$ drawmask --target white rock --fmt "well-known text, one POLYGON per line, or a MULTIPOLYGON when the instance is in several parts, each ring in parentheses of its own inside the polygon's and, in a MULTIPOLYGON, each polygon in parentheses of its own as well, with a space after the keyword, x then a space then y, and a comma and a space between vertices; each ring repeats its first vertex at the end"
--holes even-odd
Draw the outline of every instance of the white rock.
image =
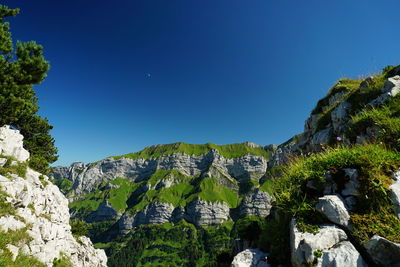
POLYGON ((293 266, 298 267, 311 264, 316 260, 319 261, 314 254, 315 251, 328 252, 334 246, 339 243, 343 241, 347 241, 347 236, 344 231, 333 225, 324 225, 320 226, 319 232, 315 235, 311 233, 303 233, 297 229, 296 223, 293 219, 290 226, 290 229, 291 261, 293 266))
POLYGON ((258 249, 246 249, 235 256, 231 264, 232 267, 267 267, 271 266, 267 263, 267 258, 268 254, 263 252, 258 249))
POLYGON ((400 219, 400 172, 396 172, 395 175, 395 182, 389 187, 391 190, 392 199, 395 209, 396 214, 400 219))
POLYGON ((374 106, 379 105, 383 103, 390 98, 395 97, 400 91, 400 76, 396 74, 396 76, 389 78, 388 79, 385 83, 381 90, 383 93, 378 97, 369 103, 369 105, 374 106))
POLYGON ((317 205, 316 204, 316 209, 326 216, 330 221, 336 224, 341 225, 345 227, 349 227, 350 223, 350 216, 346 208, 344 203, 341 198, 336 195, 326 195, 328 196, 321 197, 320 196, 319 201, 317 205))
POLYGON ((2 167, 6 164, 7 160, 6 158, 0 158, 0 167, 2 167))
POLYGON ((8 232, 8 230, 12 230, 13 231, 21 229, 25 227, 26 226, 24 222, 22 222, 19 220, 15 219, 15 217, 13 216, 2 216, 4 217, 0 217, 0 227, 3 231, 8 232))
POLYGON ((336 266, 338 267, 342 266, 351 267, 351 266, 358 267, 368 267, 359 253, 351 243, 347 241, 343 241, 338 244, 334 247, 323 253, 322 258, 317 266, 326 267, 336 266))
POLYGON ((9 126, 5 125, 7 126, 0 127, 0 154, 7 156, 11 156, 15 158, 16 160, 21 161, 26 161, 29 157, 29 152, 23 148, 23 137, 19 132, 18 130, 13 129, 9 126))
MULTIPOLYGON (((28 241, 21 240, 17 246, 8 246, 8 248, 15 256, 19 253, 23 253, 37 258, 47 266, 52 266, 54 258, 59 257, 61 252, 70 257, 73 265, 79 267, 94 266, 99 267, 106 266, 107 262, 107 258, 103 250, 95 249, 90 241, 86 238, 80 238, 79 243, 72 235, 69 223, 70 218, 68 205, 68 201, 55 185, 50 182, 47 186, 43 186, 40 178, 41 174, 28 168, 25 179, 16 175, 11 175, 7 178, 0 175, 0 189, 8 195, 7 201, 13 204, 17 215, 23 218, 26 224, 10 215, 0 217, 0 226, 3 231, 16 230, 29 226, 27 233, 32 239, 28 241), (34 212, 30 211, 33 206, 34 212)), ((18 132, 7 127, 0 127, 0 149, 2 153, 16 158, 20 161, 26 160, 27 153, 22 147, 22 137, 18 132)), ((48 181, 47 176, 42 176, 41 178, 48 181)))

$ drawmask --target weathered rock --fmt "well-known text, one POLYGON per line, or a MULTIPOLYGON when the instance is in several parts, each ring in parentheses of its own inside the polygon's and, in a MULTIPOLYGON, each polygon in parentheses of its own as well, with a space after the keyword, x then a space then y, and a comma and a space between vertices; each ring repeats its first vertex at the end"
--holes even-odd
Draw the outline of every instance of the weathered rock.
POLYGON ((141 181, 148 178, 158 169, 169 170, 175 169, 188 176, 197 176, 204 172, 212 165, 218 167, 222 172, 239 181, 244 181, 251 178, 258 180, 264 175, 267 167, 267 160, 263 157, 249 154, 238 158, 225 158, 215 149, 210 152, 199 156, 182 153, 175 153, 147 159, 139 158, 135 159, 125 158, 108 158, 93 164, 84 165, 80 164, 75 164, 68 167, 54 167, 52 176, 57 179, 62 178, 70 179, 74 184, 73 189, 77 195, 84 191, 89 192, 96 189, 98 185, 109 181, 119 177, 127 178, 133 181, 141 181))
POLYGON ((316 234, 300 232, 297 228, 295 221, 293 219, 290 226, 291 259, 292 265, 296 267, 310 266, 311 264, 315 264, 317 266, 343 266, 356 267, 367 266, 362 259, 360 255, 354 247, 348 240, 347 236, 344 231, 333 225, 321 225, 318 233, 316 234), (347 265, 333 265, 336 263, 344 263, 347 265), (319 252, 322 256, 321 258, 317 257, 319 252))
MULTIPOLYGON (((0 175, 0 190, 8 195, 6 200, 14 206, 16 215, 0 216, 0 224, 3 231, 15 230, 27 228, 27 233, 31 238, 31 240, 23 240, 16 246, 9 245, 8 248, 15 257, 20 253, 35 257, 47 266, 53 266, 53 259, 60 257, 60 253, 63 253, 71 259, 73 266, 106 266, 107 260, 106 256, 103 250, 95 249, 89 239, 82 238, 79 242, 72 236, 69 218, 68 200, 62 195, 57 186, 53 185, 47 177, 28 168, 25 179, 14 174, 10 174, 8 178, 0 175)), ((0 127, 1 137, 1 147, 2 151, 16 158, 21 161, 27 160, 26 155, 30 155, 22 148, 22 138, 18 131, 10 129, 9 127, 0 127)))
POLYGON ((174 210, 174 206, 172 204, 166 203, 156 202, 148 205, 141 211, 136 214, 134 218, 133 224, 134 226, 138 226, 142 224, 161 224, 163 223, 172 221, 172 214, 174 210))
POLYGON ((320 115, 321 114, 313 114, 315 115, 311 115, 305 122, 304 128, 304 132, 311 132, 313 135, 316 131, 317 127, 318 119, 320 115))
POLYGON ((364 245, 367 250, 369 254, 375 262, 381 266, 396 267, 400 267, 400 244, 392 242, 386 239, 379 236, 375 235, 364 245))
POLYGON ((336 195, 326 195, 328 196, 321 197, 320 196, 319 201, 317 205, 316 204, 316 209, 326 216, 330 221, 336 224, 343 226, 347 228, 350 226, 350 216, 346 208, 344 203, 340 197, 336 195))
POLYGON ((397 217, 400 218, 400 172, 396 172, 394 175, 394 179, 395 181, 390 187, 392 195, 392 199, 397 217))
POLYGON ((267 193, 261 190, 256 190, 251 192, 245 196, 240 206, 240 216, 249 215, 257 216, 261 217, 265 217, 269 215, 271 207, 272 207, 272 197, 267 193))
POLYGON ((14 157, 17 161, 22 161, 20 162, 26 161, 29 157, 29 152, 23 148, 23 137, 19 132, 19 131, 7 125, 0 127, 0 154, 6 156, 10 156, 14 157))
POLYGON ((331 138, 332 130, 332 128, 329 128, 316 132, 314 136, 313 136, 311 141, 311 145, 319 145, 328 144, 331 138))
POLYGON ((267 263, 267 258, 268 254, 263 252, 258 249, 246 249, 235 256, 231 264, 232 267, 267 267, 271 266, 267 263))
POLYGON ((374 106, 379 105, 383 103, 390 98, 395 97, 400 91, 400 75, 395 76, 387 79, 387 80, 382 88, 381 87, 382 94, 378 97, 369 103, 369 105, 374 106))
POLYGON ((217 202, 211 203, 213 202, 208 202, 198 198, 197 198, 186 206, 185 219, 190 222, 196 225, 217 225, 221 223, 230 219, 229 214, 229 207, 225 203, 217 202))
POLYGON ((356 169, 346 168, 342 170, 345 172, 345 176, 348 180, 345 184, 345 186, 341 193, 344 196, 358 196, 359 194, 360 182, 359 184, 358 177, 358 170, 356 169))
POLYGON ((351 110, 351 105, 349 102, 345 101, 343 102, 342 102, 332 111, 331 116, 332 123, 333 129, 335 133, 339 133, 343 130, 344 126, 344 125, 349 119, 348 115, 351 110))
POLYGON ((322 257, 319 264, 316 266, 327 267, 335 266, 339 267, 341 266, 366 267, 368 266, 353 245, 348 241, 344 241, 339 243, 328 251, 323 253, 322 257))

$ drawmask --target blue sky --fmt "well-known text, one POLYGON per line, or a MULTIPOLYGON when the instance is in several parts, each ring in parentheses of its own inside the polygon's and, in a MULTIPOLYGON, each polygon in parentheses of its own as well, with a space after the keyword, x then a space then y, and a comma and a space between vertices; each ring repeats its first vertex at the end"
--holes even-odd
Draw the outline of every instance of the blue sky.
POLYGON ((24 41, 35 40, 44 46, 45 55, 52 65, 46 81, 36 87, 41 109, 40 114, 48 118, 54 128, 52 132, 59 150, 59 160, 56 164, 64 165, 76 161, 92 162, 110 156, 137 151, 149 145, 183 141, 189 143, 212 143, 222 144, 251 141, 261 144, 281 143, 302 130, 304 121, 316 103, 339 78, 364 76, 378 71, 385 66, 400 64, 399 45, 400 41, 398 13, 400 1, 347 1, 295 0, 291 1, 243 0, 128 0, 98 1, 10 0, 1 2, 11 7, 20 7, 21 14, 10 20, 14 39, 24 41))

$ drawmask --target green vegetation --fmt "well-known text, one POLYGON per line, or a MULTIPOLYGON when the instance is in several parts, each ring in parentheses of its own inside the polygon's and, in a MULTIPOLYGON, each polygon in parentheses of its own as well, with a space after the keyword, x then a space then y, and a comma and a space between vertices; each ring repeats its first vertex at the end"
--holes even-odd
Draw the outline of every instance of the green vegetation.
POLYGON ((223 186, 219 184, 217 178, 206 178, 201 180, 195 189, 196 193, 192 194, 188 201, 189 202, 196 197, 198 197, 206 201, 213 202, 221 202, 228 203, 229 207, 234 208, 238 206, 238 193, 233 190, 223 186))
POLYGON ((251 154, 268 158, 271 152, 265 150, 263 147, 258 147, 254 148, 247 145, 243 143, 232 144, 228 145, 218 145, 210 143, 204 144, 188 144, 181 142, 163 145, 159 145, 148 147, 138 152, 124 155, 120 156, 114 156, 115 159, 122 158, 130 158, 134 159, 139 158, 155 158, 163 155, 167 155, 180 152, 185 154, 198 156, 209 153, 212 150, 218 150, 220 154, 226 158, 235 158, 244 156, 248 154, 251 154))
POLYGON ((60 253, 60 258, 55 258, 53 261, 53 267, 73 267, 73 263, 72 265, 70 258, 66 255, 64 253, 60 253))
POLYGON ((9 177, 10 174, 15 174, 23 178, 26 176, 27 167, 27 163, 23 162, 18 162, 12 157, 1 155, 0 158, 4 158, 7 159, 6 163, 1 167, 0 168, 0 175, 4 176, 9 177), (13 162, 15 163, 17 164, 13 164, 13 162))
POLYGON ((24 137, 24 147, 29 151, 31 155, 29 163, 31 167, 44 173, 49 171, 49 164, 57 160, 57 150, 54 145, 54 141, 49 132, 52 128, 47 119, 40 117, 37 113, 39 109, 37 103, 37 99, 33 86, 43 81, 50 66, 43 56, 43 48, 34 41, 26 42, 16 42, 16 48, 14 48, 11 36, 9 23, 4 20, 9 17, 14 17, 19 13, 19 9, 10 9, 6 6, 0 5, 0 111, 1 115, 0 120, 0 125, 12 125, 20 129, 21 133, 24 137))
POLYGON ((367 127, 375 127, 378 131, 374 137, 373 141, 378 142, 382 142, 391 148, 399 150, 400 148, 400 97, 396 96, 386 102, 384 106, 377 108, 368 108, 357 114, 352 117, 352 124, 349 128, 347 135, 353 140, 359 135, 365 134, 367 127))
POLYGON ((57 185, 60 190, 63 194, 67 194, 71 189, 73 185, 73 182, 71 180, 64 178, 59 178, 61 179, 56 179, 53 181, 52 182, 56 185, 57 185))
MULTIPOLYGON (((0 230, 0 250, 3 252, 0 252, 0 266, 14 267, 27 266, 40 267, 44 267, 45 265, 39 261, 34 257, 26 255, 19 253, 14 262, 12 259, 13 254, 7 249, 7 243, 15 246, 19 246, 22 244, 28 243, 31 239, 27 232, 28 227, 24 228, 19 230, 14 231, 10 230, 7 232, 0 230)), ((0 199, 0 203, 2 202, 0 199)))
MULTIPOLYGON (((196 229, 192 224, 182 221, 175 225, 167 223, 162 225, 143 225, 135 229, 126 237, 122 237, 114 243, 105 245, 107 254, 109 255, 109 266, 192 266, 230 266, 231 258, 226 259, 219 255, 225 255, 227 250, 230 250, 233 240, 231 236, 232 224, 224 224, 218 227, 209 227, 205 229, 196 229)), ((99 245, 104 247, 104 244, 99 245)))
POLYGON ((77 219, 72 219, 71 221, 70 219, 71 231, 74 237, 85 236, 87 236, 89 233, 88 227, 87 223, 81 220, 77 219))
POLYGON ((323 195, 323 189, 330 181, 325 180, 326 173, 330 174, 339 185, 344 176, 342 168, 356 168, 359 172, 360 192, 355 210, 351 214, 351 220, 354 227, 353 234, 360 243, 367 241, 372 235, 377 234, 395 242, 400 242, 400 220, 394 215, 393 206, 390 196, 389 187, 392 182, 390 175, 400 164, 400 153, 388 149, 381 145, 375 144, 367 144, 348 147, 329 148, 325 151, 308 157, 299 157, 284 168, 282 178, 267 180, 265 189, 273 194, 276 199, 274 206, 279 214, 281 222, 277 223, 275 219, 269 217, 263 239, 265 246, 269 248, 272 261, 281 262, 285 260, 284 252, 289 250, 288 225, 290 218, 296 218, 299 230, 315 233, 319 231, 317 225, 328 221, 314 209, 319 197, 323 195), (277 248, 271 247, 273 240, 282 240, 277 248), (311 189, 305 185, 311 181, 316 189, 311 189))

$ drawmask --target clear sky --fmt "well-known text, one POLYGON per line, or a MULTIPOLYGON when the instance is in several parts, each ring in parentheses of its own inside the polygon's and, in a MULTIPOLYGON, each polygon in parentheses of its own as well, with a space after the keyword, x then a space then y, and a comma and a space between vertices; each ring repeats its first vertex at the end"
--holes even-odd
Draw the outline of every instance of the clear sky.
POLYGON ((400 64, 399 1, 337 0, 333 1, 313 0, 272 1, 264 0, 79 0, 60 1, 50 0, 6 0, 1 3, 22 9, 20 15, 10 20, 14 39, 25 41, 35 40, 44 46, 45 56, 52 64, 46 80, 36 88, 41 109, 40 114, 48 118, 54 128, 52 132, 59 150, 59 164, 64 165, 76 161, 92 162, 109 156, 138 151, 146 146, 181 141, 189 143, 212 143, 222 144, 251 141, 261 144, 281 143, 302 130, 304 121, 316 103, 340 77, 357 77, 379 71, 383 66, 400 64))

